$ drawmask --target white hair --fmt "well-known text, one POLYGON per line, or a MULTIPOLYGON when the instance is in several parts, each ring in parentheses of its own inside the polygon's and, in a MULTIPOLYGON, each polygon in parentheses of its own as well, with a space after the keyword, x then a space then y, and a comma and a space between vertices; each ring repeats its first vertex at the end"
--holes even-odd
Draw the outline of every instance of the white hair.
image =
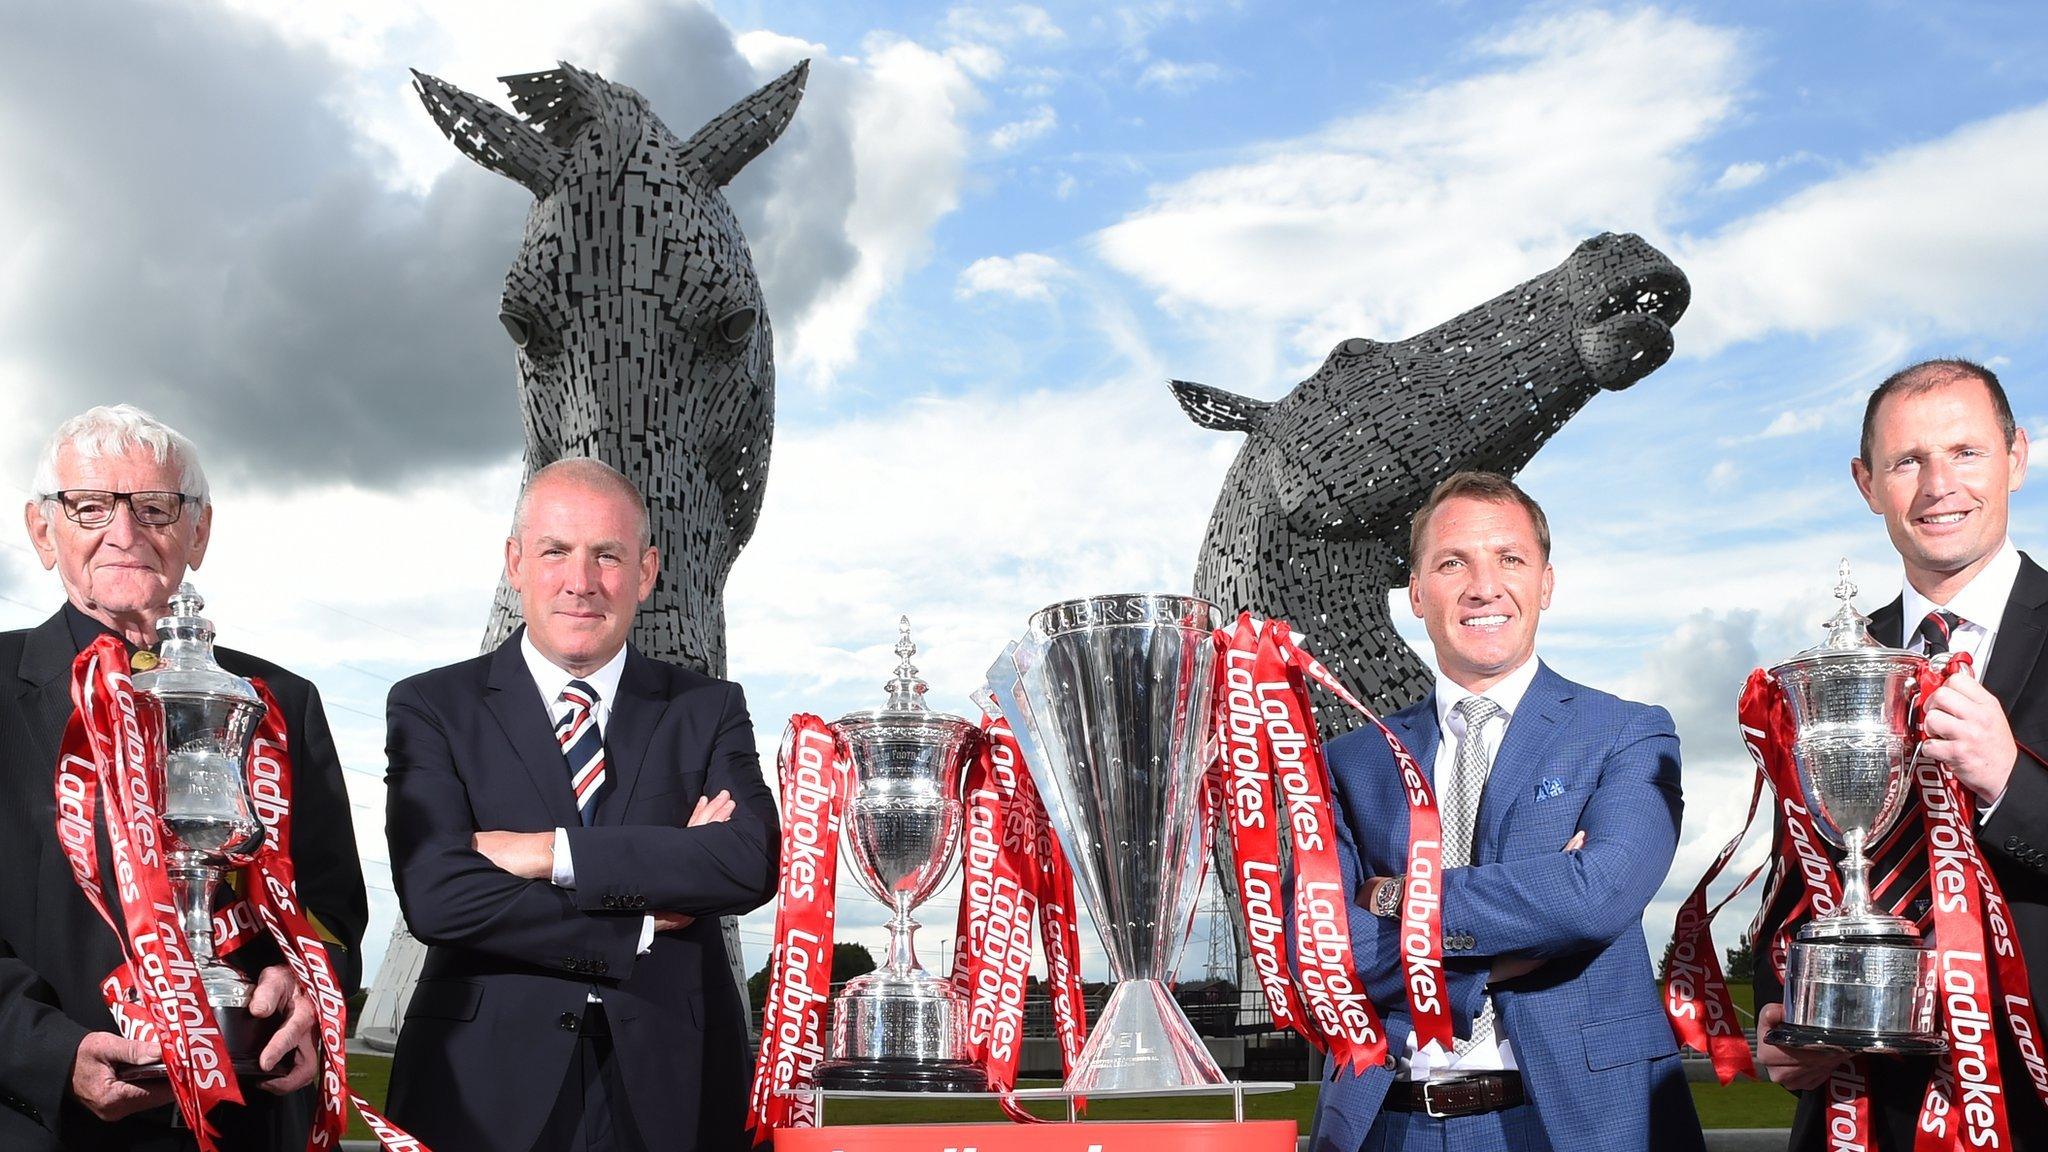
POLYGON ((643 549, 651 545, 651 521, 643 496, 627 477, 606 462, 592 458, 573 457, 558 460, 539 469, 527 480, 514 507, 513 536, 524 539, 530 496, 543 480, 556 480, 598 491, 610 493, 630 503, 634 510, 638 546, 643 549))
POLYGON ((139 408, 126 404, 98 406, 60 423, 44 446, 37 463, 32 490, 37 500, 46 502, 58 491, 57 458, 67 444, 79 458, 92 459, 120 455, 136 449, 148 450, 159 464, 175 464, 180 472, 179 491, 204 506, 210 505, 209 488, 194 445, 188 438, 139 408))

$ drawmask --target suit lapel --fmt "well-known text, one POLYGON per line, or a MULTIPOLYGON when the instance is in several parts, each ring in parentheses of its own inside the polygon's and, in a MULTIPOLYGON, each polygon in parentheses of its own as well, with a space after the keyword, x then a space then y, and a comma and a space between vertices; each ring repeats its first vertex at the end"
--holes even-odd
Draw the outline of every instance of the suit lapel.
POLYGON ((2022 553, 2021 566, 1998 628, 1990 662, 1982 673, 1982 682, 2004 705, 2009 715, 2021 714, 2027 697, 2022 691, 2032 676, 2048 630, 2048 573, 2022 553))
MULTIPOLYGON (((28 764, 49 766, 54 774, 59 749, 48 740, 51 733, 62 733, 72 712, 69 675, 77 652, 62 610, 27 635, 18 668, 21 708, 27 720, 28 764)), ((43 799, 48 801, 54 815, 54 790, 43 789, 43 799)))
POLYGON ((1532 792, 1532 781, 1538 769, 1548 761, 1549 749, 1567 719, 1572 691, 1570 684, 1539 662, 1537 673, 1514 713, 1497 752, 1482 797, 1473 842, 1475 863, 1497 859, 1497 838, 1502 822, 1518 800, 1532 792))
POLYGON ((616 699, 610 714, 605 737, 607 770, 612 779, 606 795, 600 800, 594 823, 603 824, 621 823, 640 778, 653 733, 669 705, 669 678, 654 663, 629 645, 616 699))
POLYGON ((540 698, 539 689, 525 663, 520 644, 524 628, 519 629, 494 653, 488 673, 486 703, 517 755, 556 827, 572 828, 581 826, 564 757, 540 698))
POLYGON ((1907 639, 1903 625, 1903 597, 1897 598, 1876 610, 1868 618, 1868 632, 1878 643, 1892 647, 1904 647, 1907 639))

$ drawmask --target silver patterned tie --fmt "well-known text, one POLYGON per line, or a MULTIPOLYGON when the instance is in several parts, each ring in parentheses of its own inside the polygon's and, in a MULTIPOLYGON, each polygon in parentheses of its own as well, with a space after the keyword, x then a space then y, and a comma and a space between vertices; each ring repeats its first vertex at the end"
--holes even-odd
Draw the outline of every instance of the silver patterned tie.
MULTIPOLYGON (((1445 807, 1443 831, 1443 862, 1445 867, 1472 865, 1477 818, 1484 789, 1493 761, 1488 754, 1484 729, 1488 722, 1502 713, 1499 705, 1486 697, 1474 695, 1459 701, 1453 708, 1464 719, 1465 731, 1461 738, 1445 807)), ((1460 1056, 1477 1047, 1493 1042, 1494 1008, 1492 998, 1487 995, 1474 1019, 1470 1037, 1456 1042, 1455 1053, 1460 1056)))

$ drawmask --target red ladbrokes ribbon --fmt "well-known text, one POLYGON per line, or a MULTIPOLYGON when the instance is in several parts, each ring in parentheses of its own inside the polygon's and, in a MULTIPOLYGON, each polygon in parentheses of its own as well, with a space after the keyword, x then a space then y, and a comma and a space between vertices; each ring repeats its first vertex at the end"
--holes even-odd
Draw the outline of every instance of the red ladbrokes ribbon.
POLYGON ((1309 699, 1309 682, 1320 685, 1373 722, 1391 749, 1410 805, 1411 826, 1401 960, 1413 1023, 1423 1042, 1452 1043, 1448 1003, 1443 991, 1440 904, 1440 824, 1430 784, 1397 738, 1305 649, 1284 621, 1259 622, 1243 613, 1233 627, 1219 633, 1218 739, 1241 906, 1256 969, 1277 1025, 1292 1028, 1354 1072, 1384 1061, 1389 1041, 1355 968, 1328 779, 1309 699), (1281 923, 1279 827, 1285 823, 1293 850, 1295 977, 1290 982, 1281 923))
MULTIPOLYGON (((1032 954, 1032 922, 1036 918, 1047 960, 1048 989, 1064 1067, 1069 1070, 1085 1039, 1086 1025, 1079 974, 1079 949, 1073 877, 1007 721, 993 715, 984 720, 983 739, 976 759, 969 767, 965 791, 968 805, 963 890, 952 981, 968 1000, 969 1044, 974 1059, 984 1067, 991 1089, 1007 1092, 1015 1083, 1023 1036, 1025 999, 1032 954)), ((1006 1097, 1003 1111, 1019 1122, 1038 1120, 1006 1097)))
MULTIPOLYGON (((1796 784, 1789 793, 1779 785, 1790 770, 1789 745, 1765 738, 1768 731, 1783 728, 1782 701, 1773 682, 1764 670, 1755 670, 1746 684, 1738 711, 1746 747, 1756 768, 1748 809, 1741 827, 1722 849, 1680 908, 1674 925, 1673 944, 1663 968, 1666 1013, 1681 1045, 1708 1054, 1720 1083, 1727 1085, 1739 1076, 1757 1077, 1754 1059, 1738 1021, 1711 933, 1711 923, 1719 911, 1755 881, 1763 868, 1753 869, 1728 895, 1708 909, 1706 902, 1708 889, 1726 867, 1752 826, 1767 778, 1776 796, 1797 802, 1796 784)), ((1800 806, 1797 814, 1805 821, 1801 843, 1814 844, 1810 818, 1800 806)), ((1832 874, 1824 870, 1807 875, 1826 878, 1832 874)))
POLYGON ((778 899, 768 995, 763 1013, 762 1038, 748 1103, 748 1124, 757 1145, 767 1140, 776 1128, 816 1126, 815 1102, 793 1094, 815 1084, 817 1068, 824 1058, 825 1011, 830 991, 835 890, 840 830, 851 789, 851 762, 837 734, 816 715, 800 714, 791 718, 778 757, 782 831, 778 899))
MULTIPOLYGON (((212 1150, 216 1134, 206 1116, 216 1105, 243 1101, 211 1006, 205 997, 173 902, 159 832, 151 760, 163 746, 156 712, 137 708, 125 647, 111 635, 90 645, 74 662, 72 694, 76 711, 66 729, 56 780, 59 839, 81 889, 115 931, 126 961, 101 984, 111 1013, 126 1037, 159 1041, 174 1098, 201 1148, 212 1150), (103 792, 122 919, 110 915, 98 871, 95 839, 98 799, 103 792)), ((215 949, 222 956, 250 938, 251 925, 260 923, 275 941, 319 1019, 321 1109, 307 1141, 308 1150, 337 1148, 346 1125, 345 1100, 352 1100, 387 1149, 402 1152, 423 1147, 346 1088, 345 1001, 325 950, 299 900, 290 855, 291 774, 283 712, 263 682, 253 681, 268 709, 259 723, 248 766, 252 801, 267 834, 255 854, 229 859, 252 880, 248 897, 215 917, 228 946, 215 949)))

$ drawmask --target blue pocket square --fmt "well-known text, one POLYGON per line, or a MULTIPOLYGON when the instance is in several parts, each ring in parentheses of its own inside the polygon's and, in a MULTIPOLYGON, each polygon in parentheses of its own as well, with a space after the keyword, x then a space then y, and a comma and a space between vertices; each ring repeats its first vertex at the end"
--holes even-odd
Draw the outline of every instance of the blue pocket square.
POLYGON ((1545 777, 1536 784, 1535 795, 1535 802, 1541 802, 1549 798, 1560 796, 1564 793, 1565 788, 1561 779, 1557 777, 1545 777))

